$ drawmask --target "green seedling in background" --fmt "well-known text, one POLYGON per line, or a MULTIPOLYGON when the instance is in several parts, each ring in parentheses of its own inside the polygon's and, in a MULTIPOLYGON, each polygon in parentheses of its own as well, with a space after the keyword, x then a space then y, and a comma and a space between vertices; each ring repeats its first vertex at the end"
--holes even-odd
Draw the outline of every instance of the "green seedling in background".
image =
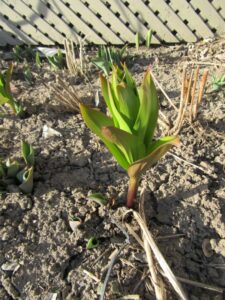
POLYGON ((139 50, 140 42, 140 36, 138 32, 137 32, 135 36, 135 42, 136 50, 138 51, 139 50))
POLYGON ((41 68, 41 64, 40 53, 41 52, 37 51, 35 57, 36 66, 39 68, 41 68))
POLYGON ((52 68, 53 69, 56 71, 63 68, 65 64, 65 59, 63 54, 61 50, 59 49, 58 48, 58 52, 52 56, 47 56, 48 61, 52 68))
POLYGON ((94 237, 93 237, 89 239, 86 245, 86 249, 89 250, 90 250, 99 246, 99 241, 94 237))
POLYGON ((24 60, 27 61, 32 61, 35 57, 35 53, 30 44, 29 46, 28 46, 24 48, 20 47, 22 46, 16 45, 13 49, 13 58, 18 62, 20 62, 24 60))
POLYGON ((223 75, 219 76, 221 77, 212 76, 212 85, 213 91, 217 91, 225 87, 225 74, 223 75))
POLYGON ((100 193, 93 193, 95 194, 88 195, 87 199, 88 197, 88 199, 97 203, 100 205, 106 206, 108 204, 108 200, 100 193))
POLYGON ((150 48, 152 37, 152 30, 151 29, 147 32, 146 39, 146 47, 149 48, 150 48))
POLYGON ((135 199, 141 175, 149 168, 155 164, 173 145, 179 145, 179 139, 175 136, 168 136, 162 137, 158 140, 154 140, 154 134, 157 123, 158 115, 158 99, 155 86, 150 73, 150 68, 146 72, 141 87, 137 88, 135 81, 125 65, 121 70, 118 66, 113 68, 111 80, 103 76, 100 77, 101 81, 101 88, 103 96, 111 116, 108 116, 97 110, 80 103, 80 110, 83 118, 86 124, 95 134, 99 136, 122 168, 126 170, 129 177, 129 187, 127 197, 127 206, 132 207, 135 199))
POLYGON ((33 75, 29 66, 30 65, 26 65, 24 69, 24 70, 23 74, 24 72, 24 77, 26 81, 30 84, 32 84, 34 77, 33 79, 33 75))
POLYGON ((23 52, 22 48, 18 45, 16 45, 13 49, 13 59, 18 62, 22 61, 23 59, 23 52))
POLYGON ((11 184, 15 184, 18 185, 21 191, 26 194, 32 192, 33 188, 33 182, 34 160, 34 152, 32 146, 28 144, 29 143, 23 141, 22 144, 21 150, 23 159, 24 159, 25 165, 20 164, 19 162, 14 160, 8 159, 5 161, 0 161, 0 191, 2 191, 7 190, 7 186, 11 184))
POLYGON ((92 60, 92 63, 98 68, 103 71, 106 76, 110 76, 109 75, 112 70, 114 64, 115 65, 121 66, 122 63, 125 62, 126 58, 125 55, 124 55, 127 48, 127 45, 125 45, 121 50, 117 50, 111 47, 109 47, 101 46, 98 50, 98 54, 96 58, 92 60))
POLYGON ((14 100, 13 96, 11 92, 10 83, 12 75, 13 69, 13 64, 11 64, 8 69, 5 73, 0 73, 0 106, 7 105, 12 109, 13 113, 17 115, 18 116, 23 117, 25 113, 25 111, 21 104, 18 101, 14 100))

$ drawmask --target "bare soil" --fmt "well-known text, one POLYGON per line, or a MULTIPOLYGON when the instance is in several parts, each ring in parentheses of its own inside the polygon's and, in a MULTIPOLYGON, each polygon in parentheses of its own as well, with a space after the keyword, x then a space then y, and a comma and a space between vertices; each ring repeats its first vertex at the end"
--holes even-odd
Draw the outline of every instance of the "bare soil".
MULTIPOLYGON (((140 299, 155 299, 153 291, 149 287, 149 279, 143 276, 148 270, 144 251, 131 236, 130 244, 126 244, 126 236, 115 220, 122 224, 128 179, 127 175, 117 164, 102 143, 87 129, 80 115, 66 110, 50 93, 49 84, 54 84, 56 72, 66 81, 74 85, 81 99, 94 105, 94 97, 90 96, 89 85, 83 77, 67 75, 67 71, 53 72, 46 63, 39 71, 33 63, 29 63, 35 77, 32 84, 26 83, 22 71, 22 62, 15 67, 12 83, 15 87, 15 96, 27 107, 28 117, 23 120, 9 114, 0 119, 0 134, 1 138, 0 157, 20 157, 20 140, 25 139, 35 148, 34 192, 29 195, 24 195, 14 186, 10 186, 8 191, 0 195, 0 300, 18 299, 25 300, 61 299, 65 300, 82 299, 99 299, 100 282, 104 281, 112 252, 124 246, 111 272, 107 288, 105 299, 119 299, 125 295, 139 295, 140 299), (87 198, 88 193, 102 193, 109 201, 108 207, 103 207, 87 198), (42 135, 44 124, 57 131, 62 135, 46 138, 42 135), (91 250, 86 250, 86 243, 92 237, 97 237, 99 246, 91 250), (82 224, 73 231, 69 222, 75 217, 80 218, 82 224)), ((143 177, 142 183, 147 189, 146 215, 150 230, 154 235, 161 250, 176 276, 224 289, 225 290, 225 109, 224 90, 212 92, 211 81, 212 75, 224 74, 225 48, 224 40, 204 41, 194 45, 185 45, 140 49, 138 53, 133 49, 129 49, 130 55, 129 67, 139 83, 149 63, 154 73, 174 103, 178 107, 181 81, 181 74, 184 63, 192 61, 199 62, 201 73, 204 68, 209 68, 209 77, 207 87, 197 119, 191 127, 187 122, 180 132, 181 148, 170 151, 188 162, 193 163, 196 167, 179 160, 168 154, 143 177)), ((220 292, 181 283, 190 300, 225 299, 225 295, 220 292)), ((174 112, 170 107, 168 102, 159 90, 161 110, 169 116, 173 116, 174 112)), ((93 66, 90 81, 95 91, 99 87, 98 72, 93 66)), ((168 287, 169 299, 178 299, 174 292, 168 287)), ((2 59, 2 65, 7 66, 10 61, 2 59)), ((136 223, 130 218, 131 225, 136 229, 136 223)), ((103 101, 100 97, 100 107, 104 107, 103 101)), ((125 299, 135 299, 130 296, 125 299)))

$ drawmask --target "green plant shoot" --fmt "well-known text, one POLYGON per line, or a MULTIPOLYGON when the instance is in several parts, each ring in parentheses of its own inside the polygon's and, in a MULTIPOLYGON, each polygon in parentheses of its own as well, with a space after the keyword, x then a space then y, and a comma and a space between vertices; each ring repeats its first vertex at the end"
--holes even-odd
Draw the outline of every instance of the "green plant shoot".
POLYGON ((135 42, 136 50, 138 51, 139 50, 140 42, 140 36, 138 32, 137 32, 135 36, 135 42))
POLYGON ((8 185, 13 184, 18 185, 20 190, 24 193, 28 193, 32 192, 33 186, 33 182, 34 160, 34 152, 32 146, 27 143, 28 142, 23 141, 22 143, 21 150, 25 165, 23 163, 23 165, 18 162, 14 160, 8 159, 5 161, 0 161, 0 191, 2 191, 6 190, 8 185))
POLYGON ((102 46, 98 49, 98 54, 96 58, 92 60, 92 63, 98 68, 104 72, 106 76, 110 76, 109 75, 113 68, 113 65, 117 65, 120 67, 121 67, 121 63, 125 62, 126 57, 124 55, 127 48, 127 45, 126 45, 120 50, 115 50, 114 48, 102 46))
POLYGON ((179 145, 179 139, 175 136, 164 136, 157 140, 154 140, 154 134, 157 123, 158 115, 158 100, 155 86, 150 73, 150 68, 146 72, 142 84, 138 89, 135 82, 125 64, 121 70, 118 66, 113 68, 111 81, 103 76, 100 77, 101 81, 101 87, 103 96, 111 116, 108 116, 97 110, 89 107, 83 104, 79 104, 82 116, 86 124, 95 134, 99 136, 122 168, 126 170, 129 177, 129 187, 127 197, 127 206, 132 207, 135 199, 141 175, 149 168, 155 164, 173 145, 179 145))
POLYGON ((150 48, 152 37, 152 30, 151 29, 147 32, 146 39, 146 47, 149 48, 150 48))
POLYGON ((15 114, 21 117, 24 116, 25 112, 25 111, 21 104, 17 101, 15 101, 11 92, 10 83, 12 75, 13 69, 13 64, 11 64, 8 69, 6 73, 0 73, 0 106, 5 105, 5 104, 9 106, 15 114))
POLYGON ((63 67, 65 63, 65 61, 64 56, 61 50, 59 49, 58 48, 58 52, 52 56, 47 56, 48 61, 51 66, 51 68, 55 70, 56 71, 63 68, 63 67))
POLYGON ((225 74, 223 75, 219 76, 221 77, 212 76, 212 85, 213 91, 217 91, 225 87, 225 74))

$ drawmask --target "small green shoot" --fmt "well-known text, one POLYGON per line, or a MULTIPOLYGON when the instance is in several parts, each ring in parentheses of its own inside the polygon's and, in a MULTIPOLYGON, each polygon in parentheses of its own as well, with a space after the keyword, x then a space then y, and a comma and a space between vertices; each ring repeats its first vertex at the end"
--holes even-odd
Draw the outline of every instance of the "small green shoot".
POLYGON ((33 189, 33 182, 34 160, 34 152, 32 147, 27 142, 23 141, 22 143, 21 150, 22 154, 25 164, 21 164, 17 161, 8 159, 5 161, 0 161, 0 190, 2 191, 7 190, 7 186, 10 184, 18 185, 20 190, 24 193, 27 194, 27 193, 31 193, 33 189))
POLYGON ((82 116, 87 126, 97 135, 98 135, 116 159, 122 168, 126 170, 129 177, 129 187, 127 197, 127 206, 132 207, 135 200, 140 179, 142 175, 149 168, 156 164, 159 159, 173 146, 179 145, 179 140, 177 136, 166 136, 162 137, 157 140, 154 139, 154 133, 157 125, 159 105, 156 89, 152 79, 150 69, 146 71, 141 87, 137 88, 135 81, 125 65, 121 68, 114 66, 111 80, 101 75, 101 87, 103 96, 110 113, 110 116, 89 107, 84 104, 80 103, 80 108, 82 116))
POLYGON ((112 70, 114 64, 115 65, 122 66, 122 63, 124 63, 126 59, 126 56, 124 55, 127 48, 127 45, 126 45, 120 50, 116 50, 115 48, 102 46, 98 49, 98 54, 96 58, 92 60, 92 63, 98 68, 103 71, 106 76, 110 76, 109 75, 112 70))
POLYGON ((137 32, 135 36, 135 42, 136 50, 138 51, 139 50, 140 42, 140 36, 138 32, 137 32))
POLYGON ((29 45, 24 48, 18 45, 16 45, 13 49, 13 57, 17 62, 26 61, 32 61, 34 59, 35 55, 35 53, 31 46, 32 45, 29 45))
POLYGON ((22 61, 23 59, 23 52, 22 48, 18 45, 16 45, 13 49, 13 59, 18 62, 22 61))
POLYGON ((147 32, 146 39, 146 47, 149 48, 150 48, 152 37, 152 30, 151 29, 147 32))
POLYGON ((86 249, 89 250, 90 250, 99 246, 99 240, 98 242, 97 238, 93 237, 89 239, 86 245, 86 249))
POLYGON ((33 80, 33 75, 29 66, 30 65, 26 65, 24 68, 24 77, 26 81, 30 84, 32 84, 33 80))
POLYGON ((21 104, 18 101, 14 100, 13 96, 11 91, 10 84, 11 79, 13 70, 13 64, 11 64, 8 69, 5 73, 0 73, 0 107, 4 105, 7 105, 12 109, 13 113, 20 117, 23 117, 25 113, 25 111, 21 104))
POLYGON ((40 53, 41 52, 37 51, 35 56, 35 60, 37 68, 41 68, 41 64, 40 53))
POLYGON ((24 141, 22 142, 22 146, 21 150, 23 158, 27 166, 29 166, 29 167, 34 165, 34 151, 31 145, 24 141))
POLYGON ((48 61, 51 66, 52 69, 56 71, 63 68, 65 64, 65 59, 63 54, 61 50, 59 49, 58 48, 58 52, 52 56, 47 56, 48 61))
POLYGON ((88 195, 87 199, 88 197, 88 199, 93 201, 100 205, 105 206, 108 204, 108 200, 100 193, 93 193, 95 194, 88 195))
POLYGON ((212 89, 213 91, 217 91, 225 87, 225 74, 223 75, 219 76, 221 77, 212 76, 212 89))

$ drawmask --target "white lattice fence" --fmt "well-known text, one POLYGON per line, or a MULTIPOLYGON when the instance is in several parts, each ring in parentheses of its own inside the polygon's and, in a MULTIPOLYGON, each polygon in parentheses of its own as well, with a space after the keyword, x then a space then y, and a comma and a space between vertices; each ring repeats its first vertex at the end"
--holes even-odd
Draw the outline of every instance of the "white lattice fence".
POLYGON ((14 0, 0 0, 0 45, 13 44, 42 44, 47 45, 62 44, 65 37, 72 39, 77 44, 79 40, 79 36, 85 36, 88 43, 101 44, 115 44, 134 43, 136 31, 144 39, 149 27, 153 30, 154 36, 152 42, 157 44, 164 43, 194 42, 202 38, 208 38, 218 35, 220 36, 225 34, 225 0, 112 0, 14 0))

